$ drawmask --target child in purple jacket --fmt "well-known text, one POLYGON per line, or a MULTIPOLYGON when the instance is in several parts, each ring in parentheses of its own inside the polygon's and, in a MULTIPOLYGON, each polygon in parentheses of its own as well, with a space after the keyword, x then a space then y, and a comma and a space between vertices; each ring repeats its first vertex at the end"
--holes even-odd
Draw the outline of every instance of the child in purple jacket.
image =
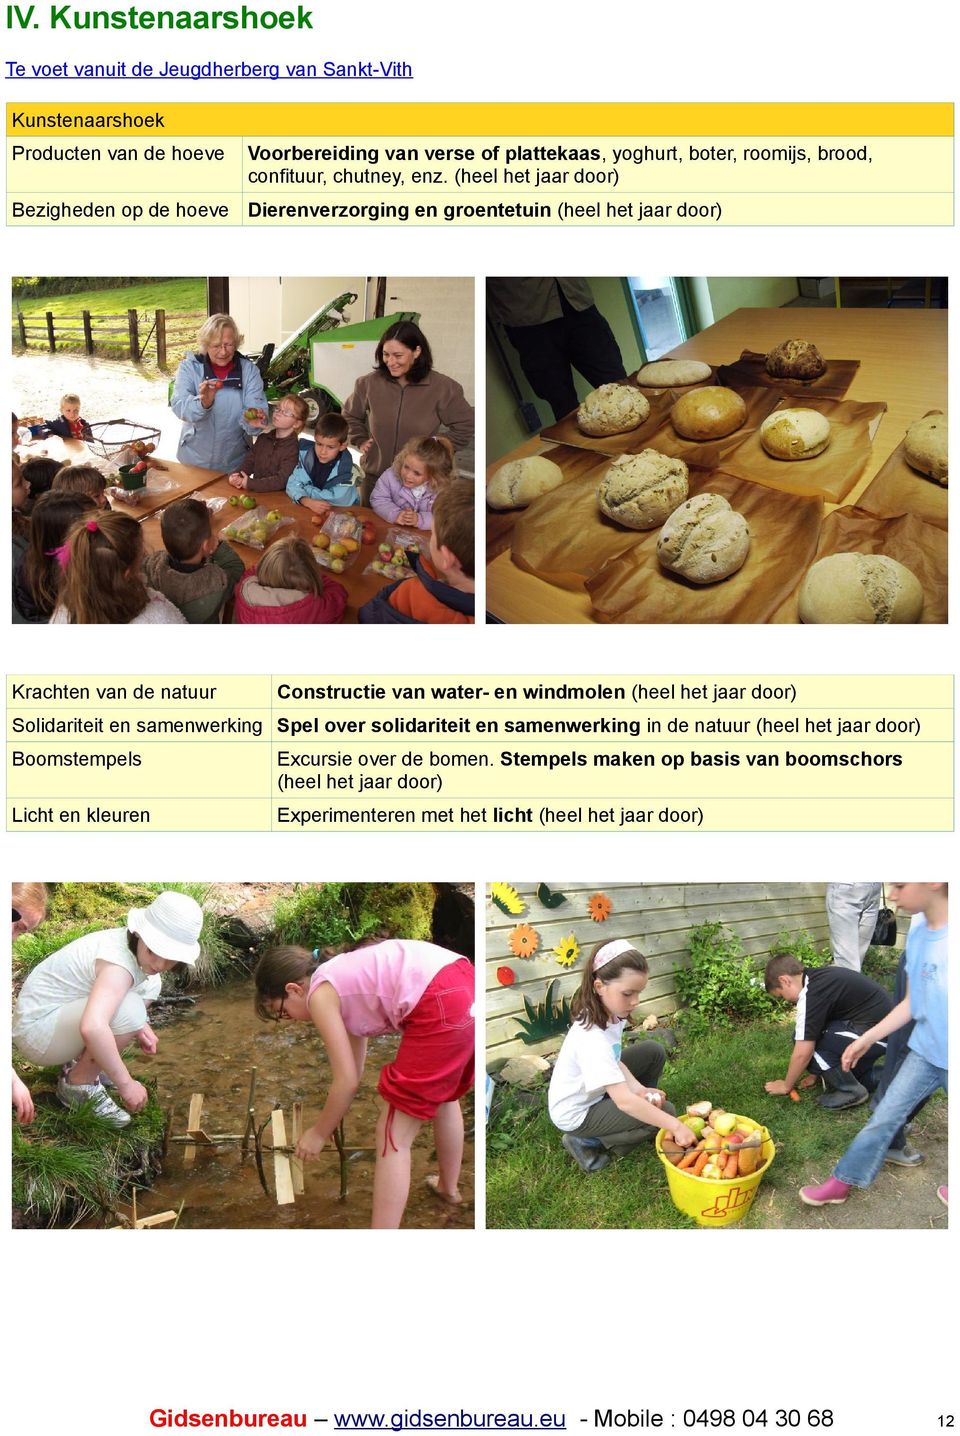
POLYGON ((396 456, 392 466, 381 475, 372 493, 371 506, 375 512, 390 523, 426 530, 432 528, 432 510, 437 493, 456 477, 453 443, 445 437, 426 436, 410 440, 396 456))

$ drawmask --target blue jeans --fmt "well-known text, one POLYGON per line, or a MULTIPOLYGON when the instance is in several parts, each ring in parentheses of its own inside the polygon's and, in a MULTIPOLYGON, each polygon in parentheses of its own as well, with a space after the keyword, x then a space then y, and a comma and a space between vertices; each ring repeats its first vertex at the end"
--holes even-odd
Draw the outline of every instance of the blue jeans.
POLYGON ((861 1188, 869 1186, 877 1176, 891 1143, 898 1131, 914 1109, 941 1087, 947 1089, 947 1070, 934 1065, 911 1050, 907 1054, 898 1072, 870 1120, 849 1146, 834 1169, 833 1176, 840 1181, 861 1188))

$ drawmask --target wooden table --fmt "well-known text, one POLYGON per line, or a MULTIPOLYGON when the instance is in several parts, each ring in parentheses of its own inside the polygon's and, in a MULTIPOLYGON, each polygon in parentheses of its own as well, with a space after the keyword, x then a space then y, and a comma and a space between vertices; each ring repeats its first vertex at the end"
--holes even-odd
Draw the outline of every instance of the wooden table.
MULTIPOLYGON (((377 556, 377 545, 382 541, 391 525, 370 509, 356 506, 346 510, 361 521, 372 521, 376 533, 373 545, 364 545, 354 561, 343 573, 328 575, 344 585, 348 592, 348 601, 342 622, 356 623, 359 608, 378 592, 389 581, 379 575, 363 573, 371 560, 377 556)), ((294 519, 295 527, 283 526, 270 542, 296 534, 311 543, 318 530, 313 513, 289 498, 284 491, 250 494, 267 510, 276 510, 282 517, 294 519)), ((233 487, 225 477, 209 475, 210 480, 196 496, 204 499, 235 496, 243 492, 233 487)), ((159 513, 144 518, 142 525, 147 552, 162 548, 159 513)), ((226 504, 213 517, 213 530, 216 535, 230 523, 243 516, 244 510, 226 504)), ((248 568, 255 567, 263 551, 228 540, 248 568)), ((423 534, 425 545, 429 535, 423 534)))
MULTIPOLYGON (((118 500, 110 500, 111 508, 141 520, 176 500, 185 497, 223 478, 223 471, 206 469, 161 458, 151 470, 156 483, 165 483, 171 486, 143 497, 139 503, 126 504, 118 500)), ((92 463, 99 468, 103 460, 94 454, 85 441, 52 435, 21 448, 21 456, 23 461, 44 451, 48 457, 75 465, 92 463)))
MULTIPOLYGON (((888 407, 873 443, 871 458, 863 475, 844 503, 852 506, 899 443, 908 425, 931 409, 947 407, 947 311, 936 310, 810 309, 739 309, 671 351, 672 356, 697 358, 713 365, 734 362, 744 349, 766 352, 786 337, 811 339, 827 357, 860 359, 860 367, 846 397, 858 400, 884 400, 888 407)), ((507 623, 592 623, 588 594, 559 589, 515 567, 508 551, 499 554, 487 567, 487 609, 507 623)), ((549 447, 534 437, 489 467, 490 474, 506 460, 540 452, 549 447)), ((502 517, 488 514, 492 531, 502 517)))

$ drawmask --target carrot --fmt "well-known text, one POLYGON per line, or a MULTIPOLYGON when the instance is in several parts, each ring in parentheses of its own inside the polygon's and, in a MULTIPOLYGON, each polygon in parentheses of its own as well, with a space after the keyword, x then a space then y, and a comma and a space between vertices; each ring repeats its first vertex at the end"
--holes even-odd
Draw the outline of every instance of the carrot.
POLYGON ((697 1158, 692 1168, 692 1175, 699 1176, 708 1162, 711 1154, 707 1152, 701 1152, 697 1158))
POLYGON ((698 1159, 699 1154, 695 1148, 687 1152, 678 1165, 678 1170, 685 1170, 690 1168, 698 1159))
POLYGON ((724 1171, 724 1178, 728 1180, 737 1177, 738 1173, 738 1153, 735 1151, 730 1153, 727 1159, 724 1171))
POLYGON ((801 1100, 798 1092, 795 1088, 790 1090, 789 1095, 790 1099, 795 1102, 799 1102, 801 1100))

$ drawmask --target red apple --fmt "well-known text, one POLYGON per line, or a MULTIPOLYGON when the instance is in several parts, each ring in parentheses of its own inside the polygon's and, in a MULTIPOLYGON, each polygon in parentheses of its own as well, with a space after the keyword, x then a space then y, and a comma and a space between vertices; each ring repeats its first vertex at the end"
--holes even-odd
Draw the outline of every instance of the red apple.
POLYGON ((368 520, 363 522, 362 527, 362 543, 366 545, 374 543, 376 538, 376 532, 373 522, 368 520))

